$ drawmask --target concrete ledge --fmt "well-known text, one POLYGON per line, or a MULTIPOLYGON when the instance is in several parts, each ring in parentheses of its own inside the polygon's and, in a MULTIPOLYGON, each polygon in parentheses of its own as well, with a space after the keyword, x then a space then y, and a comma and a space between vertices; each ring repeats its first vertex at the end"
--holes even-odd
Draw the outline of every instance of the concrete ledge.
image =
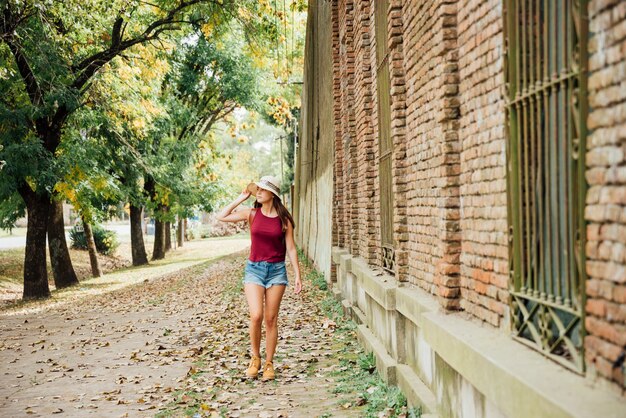
POLYGON ((349 301, 348 301, 344 299, 339 299, 341 303, 344 315, 345 316, 350 318, 352 315, 352 306, 349 301))
POLYGON ((437 410, 437 405, 435 396, 430 390, 413 371, 409 365, 399 364, 396 369, 397 381, 398 386, 406 397, 410 407, 420 406, 422 410, 423 414, 435 414, 437 410))
POLYGON ((453 315, 436 312, 425 312, 422 316, 422 329, 425 340, 440 357, 502 411, 508 417, 626 417, 626 401, 606 391, 594 388, 581 376, 576 375, 496 330, 479 325, 472 321, 453 315))
POLYGON ((341 266, 344 271, 348 271, 352 269, 351 262, 353 257, 347 250, 341 249, 338 247, 333 247, 331 251, 332 262, 336 264, 341 266))
POLYGON ((395 283, 395 279, 388 275, 375 276, 374 272, 365 264, 364 260, 352 259, 352 266, 355 271, 356 276, 360 279, 365 292, 384 308, 386 310, 394 310, 396 302, 395 292, 397 287, 395 283))
POLYGON ((340 264, 340 262, 339 257, 343 255, 347 255, 351 254, 347 250, 340 247, 332 247, 331 251, 331 255, 332 261, 335 264, 340 264))
POLYGON ((406 318, 421 328, 422 324, 422 315, 427 312, 435 312, 439 310, 440 306, 436 300, 428 295, 415 289, 406 288, 402 287, 398 287, 396 291, 396 310, 406 318))
MULTIPOLYGON (((500 330, 487 326, 458 314, 443 312, 435 298, 419 288, 399 285, 393 280, 385 282, 368 267, 363 259, 350 256, 346 252, 333 249, 333 259, 351 267, 343 271, 357 275, 362 290, 387 311, 394 310, 406 320, 416 325, 425 344, 449 369, 462 378, 477 391, 505 417, 626 417, 626 400, 602 388, 595 387, 590 381, 547 359, 539 353, 515 341, 500 330)), ((368 351, 374 352, 379 372, 391 384, 397 384, 410 401, 424 406, 424 412, 437 414, 439 406, 433 395, 436 388, 431 388, 422 382, 412 366, 400 364, 389 354, 384 345, 365 324, 372 320, 357 305, 347 303, 353 317, 359 325, 357 332, 359 339, 368 351)))
POLYGON ((379 341, 370 331, 365 325, 362 324, 357 326, 357 337, 368 352, 373 352, 376 359, 376 368, 383 379, 389 384, 396 385, 396 371, 397 363, 387 352, 384 346, 379 341))
POLYGON ((365 315, 357 306, 351 305, 351 316, 350 316, 357 324, 358 325, 365 324, 366 322, 366 317, 365 315))

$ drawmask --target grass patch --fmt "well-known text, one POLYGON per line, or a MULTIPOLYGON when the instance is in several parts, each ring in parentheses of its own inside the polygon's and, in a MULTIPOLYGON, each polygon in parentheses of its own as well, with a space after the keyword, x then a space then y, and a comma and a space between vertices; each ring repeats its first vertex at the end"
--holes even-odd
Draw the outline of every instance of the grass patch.
POLYGON ((307 256, 305 255, 304 251, 300 248, 297 249, 298 259, 299 261, 301 265, 302 265, 306 268, 310 268, 311 267, 311 263, 307 256))
MULTIPOLYGON (((333 348, 339 353, 339 366, 332 374, 337 383, 332 393, 348 395, 351 400, 352 407, 363 407, 362 416, 371 417, 378 417, 380 413, 384 411, 386 417, 394 417, 405 416, 411 418, 417 418, 421 416, 420 408, 409 408, 405 397, 397 387, 387 385, 381 378, 376 369, 376 361, 373 353, 366 353, 362 347, 356 343, 356 323, 350 319, 344 316, 343 306, 333 295, 329 289, 323 274, 314 269, 302 250, 298 249, 298 254, 301 264, 312 270, 305 277, 310 283, 312 291, 321 301, 319 305, 321 313, 336 323, 336 328, 334 334, 333 348)), ((340 404, 345 405, 345 400, 343 396, 340 404)))
MULTIPOLYGON (((7 285, 14 284, 23 284, 24 264, 25 248, 0 250, 0 289, 4 283, 7 285)), ((75 271, 80 281, 86 280, 91 278, 91 266, 88 251, 84 250, 78 250, 70 248, 70 256, 75 271)), ((100 254, 98 256, 101 268, 105 274, 130 265, 130 261, 119 257, 107 256, 100 254)), ((49 257, 47 257, 47 266, 49 282, 51 286, 54 282, 49 257)))
POLYGON ((27 227, 17 227, 10 230, 2 229, 0 229, 0 238, 11 237, 15 237, 26 236, 27 231, 27 227))
POLYGON ((307 276, 307 279, 309 279, 313 285, 317 287, 319 289, 324 291, 328 290, 328 285, 325 278, 321 273, 316 270, 312 270, 307 276))
MULTIPOLYGON (((54 287, 54 282, 50 264, 48 258, 48 279, 51 291, 51 298, 38 300, 31 300, 23 301, 21 297, 23 286, 23 271, 24 249, 17 249, 0 251, 0 311, 17 310, 27 306, 42 305, 51 302, 58 302, 65 299, 86 297, 91 294, 98 294, 133 285, 140 285, 145 279, 171 275, 179 271, 182 275, 178 281, 172 283, 168 291, 175 291, 182 287, 186 282, 201 273, 203 269, 212 264, 227 259, 240 258, 239 251, 223 254, 216 252, 209 254, 204 250, 207 246, 196 246, 196 248, 172 251, 165 260, 151 261, 149 265, 137 266, 131 266, 130 261, 119 256, 114 257, 99 255, 100 264, 105 276, 101 278, 92 278, 89 256, 87 251, 70 249, 70 255, 74 269, 80 281, 79 285, 57 290, 54 287), (198 255, 204 251, 203 257, 192 258, 198 255)), ((165 300, 159 295, 155 295, 147 302, 154 306, 161 304, 165 300)), ((121 246, 119 251, 124 251, 121 246)))
POLYGON ((375 359, 373 353, 367 353, 359 349, 358 353, 351 352, 352 356, 346 356, 340 362, 341 368, 334 373, 338 383, 333 392, 355 395, 355 405, 365 405, 364 416, 369 417, 378 417, 380 412, 385 411, 385 417, 393 417, 404 416, 417 418, 421 416, 421 408, 408 408, 406 398, 397 387, 387 385, 376 372, 375 359))
POLYGON ((2 250, 0 253, 0 282, 8 281, 14 283, 23 283, 23 272, 24 254, 25 250, 22 248, 20 249, 14 249, 2 250))

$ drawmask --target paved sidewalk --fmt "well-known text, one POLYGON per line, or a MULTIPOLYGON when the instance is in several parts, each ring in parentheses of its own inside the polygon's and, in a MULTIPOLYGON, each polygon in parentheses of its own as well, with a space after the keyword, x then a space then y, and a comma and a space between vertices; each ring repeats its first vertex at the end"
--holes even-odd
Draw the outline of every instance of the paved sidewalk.
POLYGON ((252 381, 242 378, 248 363, 247 309, 240 282, 247 253, 245 250, 216 260, 193 265, 110 292, 72 299, 70 303, 57 303, 48 308, 26 309, 22 312, 0 315, 0 361, 4 365, 0 395, 0 416, 128 416, 234 416, 266 417, 361 416, 363 402, 348 390, 335 394, 341 372, 352 366, 341 361, 344 353, 359 352, 353 333, 336 333, 334 322, 325 317, 320 307, 320 290, 314 291, 311 283, 305 279, 305 291, 297 297, 290 286, 283 301, 279 323, 281 337, 275 361, 278 378, 273 382, 252 381))

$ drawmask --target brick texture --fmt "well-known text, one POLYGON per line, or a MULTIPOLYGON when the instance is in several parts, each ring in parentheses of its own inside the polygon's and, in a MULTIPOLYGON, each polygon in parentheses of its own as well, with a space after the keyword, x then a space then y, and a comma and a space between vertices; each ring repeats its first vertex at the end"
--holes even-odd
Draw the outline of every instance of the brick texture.
POLYGON ((376 239, 378 235, 376 229, 378 218, 375 208, 377 195, 376 191, 378 168, 376 164, 376 147, 374 127, 375 98, 374 77, 375 71, 372 60, 375 51, 373 43, 374 34, 372 25, 373 19, 373 4, 368 0, 354 0, 355 12, 359 17, 355 21, 354 43, 355 53, 355 118, 357 143, 356 147, 357 179, 356 199, 358 206, 358 221, 357 225, 359 239, 358 246, 360 255, 372 264, 376 264, 378 252, 376 239))
MULTIPOLYGON (((391 0, 387 24, 391 89, 391 131, 394 153, 392 161, 394 201, 394 244, 396 252, 396 279, 417 285, 436 296, 445 309, 467 309, 479 318, 498 327, 506 313, 507 287, 507 244, 503 101, 501 89, 503 81, 501 9, 496 0, 488 3, 449 0, 411 1, 391 0)), ((370 0, 339 0, 333 15, 335 77, 334 81, 335 113, 335 201, 333 241, 376 266, 382 265, 380 246, 380 198, 378 176, 378 131, 374 3, 370 0)))
POLYGON ((391 137, 393 145, 392 174, 394 202, 394 242, 396 262, 396 277, 400 282, 408 281, 408 267, 409 247, 407 207, 408 174, 411 166, 406 161, 407 145, 406 122, 406 105, 407 101, 405 72, 404 65, 404 22, 402 1, 391 0, 388 16, 388 29, 389 37, 388 41, 390 58, 391 110, 391 137))
POLYGON ((588 191, 586 198, 585 218, 587 222, 586 267, 588 278, 586 285, 586 329, 588 334, 585 340, 586 364, 591 371, 622 393, 624 389, 624 368, 613 364, 626 350, 626 24, 626 2, 591 0, 589 4, 589 73, 588 84, 590 109, 587 121, 589 131, 586 156, 588 191))
POLYGON ((354 41, 354 0, 340 0, 337 9, 337 13, 333 14, 333 18, 338 20, 338 37, 339 47, 338 54, 333 60, 339 62, 339 83, 338 87, 340 99, 339 107, 340 117, 339 124, 341 147, 335 150, 335 172, 340 174, 341 183, 335 182, 335 189, 341 188, 342 192, 335 192, 339 200, 336 205, 341 209, 335 211, 335 217, 342 218, 337 222, 345 229, 338 233, 344 238, 344 246, 350 250, 355 255, 359 254, 358 215, 358 206, 356 200, 358 189, 358 179, 356 153, 356 132, 354 102, 355 78, 354 74, 355 64, 354 41))
POLYGON ((405 24, 404 65, 406 73, 407 95, 411 100, 407 102, 407 145, 406 160, 411 168, 408 172, 407 206, 409 251, 408 258, 409 281, 438 296, 444 308, 455 309, 460 307, 460 272, 459 259, 461 236, 459 225, 460 212, 459 185, 460 162, 459 125, 459 78, 457 32, 456 27, 457 1, 410 1, 404 3, 403 13, 405 24))
POLYGON ((461 305, 464 309, 498 327, 506 310, 508 295, 508 254, 505 133, 503 53, 503 31, 502 2, 498 0, 481 1, 461 0, 458 7, 460 98, 460 137, 462 143, 460 193, 463 202, 462 207, 461 227, 463 239, 461 257, 461 305))
MULTIPOLYGON (((463 309, 478 319, 509 332, 509 239, 507 222, 506 139, 503 15, 502 0, 390 0, 387 24, 391 89, 391 135, 393 144, 394 244, 396 252, 396 279, 426 290, 447 310, 463 309)), ((584 212, 588 224, 586 232, 586 360, 587 369, 598 381, 624 393, 624 367, 613 367, 626 348, 626 87, 626 1, 590 0, 588 9, 590 26, 588 95, 589 109, 586 157, 588 190, 584 212)), ((378 178, 378 131, 374 0, 337 0, 333 2, 333 79, 335 151, 334 169, 333 242, 376 267, 381 265, 380 214, 380 194, 378 178)))
POLYGON ((346 247, 345 207, 344 202, 345 197, 343 161, 344 155, 344 142, 342 136, 342 93, 341 82, 342 78, 341 65, 341 52, 339 26, 339 10, 335 6, 332 11, 332 46, 333 50, 332 54, 333 64, 333 110, 335 133, 335 163, 333 164, 334 190, 333 204, 334 214, 333 218, 332 239, 333 246, 346 247))

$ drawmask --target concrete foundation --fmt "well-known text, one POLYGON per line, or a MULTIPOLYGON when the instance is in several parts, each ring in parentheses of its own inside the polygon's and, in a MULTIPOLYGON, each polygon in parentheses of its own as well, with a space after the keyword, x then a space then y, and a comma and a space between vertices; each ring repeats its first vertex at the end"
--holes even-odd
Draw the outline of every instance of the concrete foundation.
POLYGON ((352 256, 345 250, 335 247, 332 252, 332 260, 336 267, 336 282, 332 283, 335 296, 342 302, 345 310, 358 324, 358 337, 368 352, 374 352, 378 371, 389 384, 397 385, 407 397, 410 406, 421 406, 424 416, 497 418, 502 417, 626 417, 626 403, 620 398, 598 388, 590 387, 591 383, 583 377, 567 370, 491 327, 484 326, 474 319, 444 312, 433 296, 416 287, 400 284, 392 277, 370 268, 362 259, 352 256))

